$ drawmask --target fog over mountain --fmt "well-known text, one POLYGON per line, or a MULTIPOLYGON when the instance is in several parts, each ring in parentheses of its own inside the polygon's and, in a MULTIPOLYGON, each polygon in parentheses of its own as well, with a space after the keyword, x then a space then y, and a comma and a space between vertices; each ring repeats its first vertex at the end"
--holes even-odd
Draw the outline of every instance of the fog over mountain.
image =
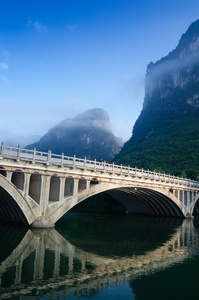
POLYGON ((83 158, 91 159, 91 160, 103 158, 103 160, 109 161, 112 160, 122 147, 123 143, 122 139, 115 136, 112 132, 111 126, 108 114, 103 110, 103 109, 97 108, 83 112, 72 119, 65 119, 49 130, 47 134, 42 137, 38 142, 25 146, 29 149, 36 148, 37 150, 46 152, 46 151, 50 150, 54 153, 59 154, 63 153, 68 156, 72 156, 76 155, 76 157, 83 158))
POLYGON ((30 136, 26 136, 28 137, 21 136, 17 136, 11 137, 7 139, 6 139, 3 141, 5 145, 7 145, 13 147, 18 147, 20 145, 23 149, 28 144, 37 142, 41 137, 42 136, 37 135, 34 135, 30 136))

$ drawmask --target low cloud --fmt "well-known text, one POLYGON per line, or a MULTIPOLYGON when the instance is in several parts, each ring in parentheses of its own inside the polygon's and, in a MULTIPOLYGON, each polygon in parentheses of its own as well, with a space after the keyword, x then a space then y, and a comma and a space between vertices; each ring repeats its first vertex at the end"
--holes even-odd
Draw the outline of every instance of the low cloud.
POLYGON ((0 76, 0 79, 5 82, 9 82, 8 78, 4 76, 0 76))
POLYGON ((0 48, 0 56, 2 59, 7 61, 8 60, 10 55, 9 52, 10 51, 8 51, 4 48, 0 48))
POLYGON ((4 62, 0 62, 0 70, 7 70, 8 68, 8 64, 4 62))
POLYGON ((79 25, 75 24, 67 24, 67 28, 69 32, 73 32, 77 27, 79 25))
POLYGON ((161 79, 164 76, 177 70, 180 70, 187 67, 191 67, 192 65, 197 64, 199 63, 199 52, 195 52, 193 53, 189 53, 185 55, 182 57, 174 59, 163 59, 155 63, 150 63, 148 67, 148 74, 152 79, 157 80, 161 79))
POLYGON ((48 28, 44 25, 43 25, 39 22, 37 21, 33 23, 33 26, 36 31, 40 33, 47 33, 48 32, 48 28))
POLYGON ((48 33, 48 29, 47 26, 46 26, 42 24, 38 21, 32 21, 30 18, 27 23, 27 27, 32 27, 36 32, 41 33, 48 33))

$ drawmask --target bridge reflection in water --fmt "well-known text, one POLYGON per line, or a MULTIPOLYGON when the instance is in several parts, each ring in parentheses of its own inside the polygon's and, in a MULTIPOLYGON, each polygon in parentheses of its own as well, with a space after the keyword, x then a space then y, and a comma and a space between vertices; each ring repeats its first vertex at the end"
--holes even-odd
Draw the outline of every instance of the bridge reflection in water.
MULTIPOLYGON (((106 226, 106 220, 102 220, 105 225, 105 230, 112 231, 117 235, 117 226, 123 227, 123 234, 118 236, 114 243, 110 236, 96 237, 88 232, 89 238, 84 237, 80 238, 81 230, 76 238, 73 233, 74 227, 81 228, 70 224, 71 220, 66 220, 67 224, 67 232, 63 231, 61 223, 58 229, 62 235, 54 229, 44 230, 32 230, 4 225, 0 225, 0 236, 1 240, 0 251, 0 296, 3 298, 11 298, 20 299, 20 294, 26 295, 26 299, 43 295, 49 299, 54 299, 55 295, 66 298, 72 295, 90 294, 98 292, 110 283, 116 283, 131 278, 131 281, 137 278, 143 274, 147 275, 185 260, 191 253, 195 253, 199 245, 198 230, 194 225, 193 220, 187 220, 181 221, 174 219, 147 219, 150 221, 144 223, 140 220, 139 226, 128 222, 133 218, 124 217, 122 222, 116 223, 111 226, 106 226), (151 231, 150 222, 153 222, 153 229, 158 234, 154 235, 151 231), (149 237, 149 242, 145 237, 149 237)), ((90 224, 86 223, 88 230, 95 232, 90 224)), ((79 216, 77 222, 82 222, 79 216)))

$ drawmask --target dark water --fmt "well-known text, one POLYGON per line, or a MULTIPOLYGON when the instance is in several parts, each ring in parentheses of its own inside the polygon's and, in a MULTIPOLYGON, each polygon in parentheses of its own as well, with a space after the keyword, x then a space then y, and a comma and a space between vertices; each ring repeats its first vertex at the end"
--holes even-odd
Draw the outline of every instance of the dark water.
POLYGON ((26 228, 2 224, 0 226, 0 299, 88 299, 144 299, 148 300, 165 299, 199 299, 199 222, 195 220, 185 220, 161 218, 153 218, 129 216, 117 217, 103 216, 105 217, 78 215, 67 215, 58 222, 55 229, 47 230, 30 230, 26 228))

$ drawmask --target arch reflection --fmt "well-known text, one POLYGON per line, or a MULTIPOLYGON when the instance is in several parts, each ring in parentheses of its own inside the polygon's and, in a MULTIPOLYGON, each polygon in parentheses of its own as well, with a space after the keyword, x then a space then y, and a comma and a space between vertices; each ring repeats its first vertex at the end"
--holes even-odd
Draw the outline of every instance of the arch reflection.
MULTIPOLYGON (((131 276, 131 281, 143 274, 147 274, 165 268, 182 261, 192 252, 198 251, 199 242, 198 235, 198 230, 194 225, 192 220, 184 220, 182 225, 172 227, 172 233, 166 236, 167 240, 160 239, 160 243, 156 247, 148 248, 145 252, 129 255, 117 255, 107 256, 99 254, 93 251, 87 251, 82 247, 76 246, 60 234, 55 229, 43 230, 29 230, 20 232, 20 242, 15 242, 6 257, 4 251, 4 257, 1 258, 0 271, 0 295, 5 296, 6 294, 8 299, 15 295, 15 299, 19 299, 22 289, 24 294, 33 296, 39 293, 43 295, 48 295, 49 290, 52 296, 54 292, 58 296, 70 297, 70 295, 77 295, 83 293, 92 293, 92 291, 100 291, 103 287, 111 282, 117 282, 123 280, 125 276, 131 276)), ((10 232, 10 227, 3 226, 4 236, 6 231, 10 232)), ((7 243, 5 238, 4 243, 7 243)), ((136 240, 140 243, 139 239, 136 240)))

